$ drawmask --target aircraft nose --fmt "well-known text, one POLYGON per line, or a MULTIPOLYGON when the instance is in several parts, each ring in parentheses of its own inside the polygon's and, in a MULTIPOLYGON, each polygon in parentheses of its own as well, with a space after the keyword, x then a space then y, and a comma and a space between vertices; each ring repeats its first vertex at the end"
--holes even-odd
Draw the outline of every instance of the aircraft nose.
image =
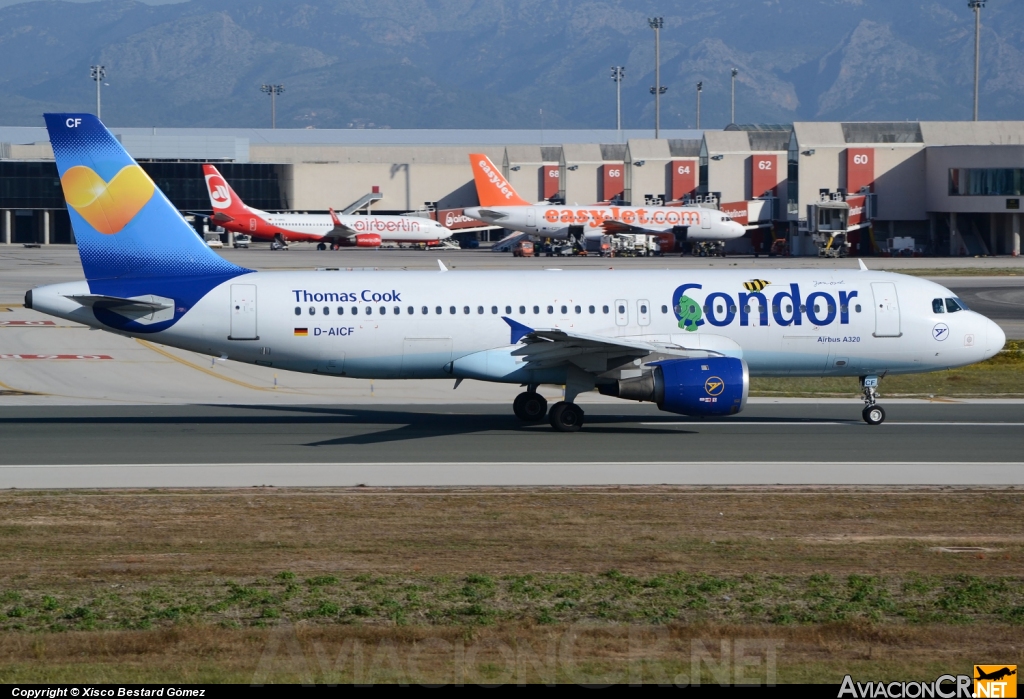
POLYGON ((1006 337, 1005 333, 999 325, 990 319, 986 319, 987 325, 986 336, 987 334, 986 353, 986 359, 996 355, 1005 346, 1006 337))

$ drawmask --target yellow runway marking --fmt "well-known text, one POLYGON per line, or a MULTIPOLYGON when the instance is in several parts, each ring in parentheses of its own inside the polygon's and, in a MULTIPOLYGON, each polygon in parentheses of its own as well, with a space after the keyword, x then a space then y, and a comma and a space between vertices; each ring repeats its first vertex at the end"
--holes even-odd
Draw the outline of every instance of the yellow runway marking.
POLYGON ((174 355, 164 350, 153 344, 139 338, 135 338, 137 342, 145 347, 174 361, 213 377, 225 381, 250 389, 260 391, 273 391, 272 388, 257 386, 246 382, 221 375, 209 369, 174 355))

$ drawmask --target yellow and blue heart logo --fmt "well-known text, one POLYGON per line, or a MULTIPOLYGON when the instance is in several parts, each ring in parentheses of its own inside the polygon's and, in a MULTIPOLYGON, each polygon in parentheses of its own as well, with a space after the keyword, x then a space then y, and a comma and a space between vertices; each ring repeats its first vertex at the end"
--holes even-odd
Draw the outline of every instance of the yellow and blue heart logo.
POLYGON ((155 185, 145 172, 135 163, 122 168, 108 183, 88 166, 76 166, 69 168, 61 179, 66 201, 97 231, 106 235, 112 235, 121 231, 151 199, 155 190, 155 185))

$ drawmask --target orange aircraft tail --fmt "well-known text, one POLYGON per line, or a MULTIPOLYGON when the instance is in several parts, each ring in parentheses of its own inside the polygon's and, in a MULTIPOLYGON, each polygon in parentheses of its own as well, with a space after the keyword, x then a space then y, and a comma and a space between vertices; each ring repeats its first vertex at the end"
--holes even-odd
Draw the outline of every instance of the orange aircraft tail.
POLYGON ((500 171, 485 154, 470 154, 470 159, 480 206, 530 206, 529 202, 520 197, 500 171))

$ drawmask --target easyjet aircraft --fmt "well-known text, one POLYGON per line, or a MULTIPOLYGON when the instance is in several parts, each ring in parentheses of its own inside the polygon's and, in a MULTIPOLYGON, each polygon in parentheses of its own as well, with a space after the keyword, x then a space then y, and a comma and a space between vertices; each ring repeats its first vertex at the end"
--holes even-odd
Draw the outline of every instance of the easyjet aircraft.
POLYGON ((212 221, 230 231, 247 234, 258 240, 276 240, 283 244, 289 241, 315 242, 344 247, 379 247, 383 241, 406 243, 433 243, 451 236, 451 231, 435 221, 421 217, 386 215, 338 215, 331 209, 329 214, 289 214, 271 213, 250 207, 243 202, 213 165, 204 164, 203 168, 213 211, 212 221))
POLYGON ((485 154, 470 154, 480 206, 464 209, 466 215, 492 225, 545 237, 560 238, 585 238, 624 233, 675 233, 677 240, 702 241, 721 241, 742 237, 745 228, 720 211, 703 207, 629 206, 597 205, 583 206, 575 205, 531 204, 518 195, 491 160, 485 154))

